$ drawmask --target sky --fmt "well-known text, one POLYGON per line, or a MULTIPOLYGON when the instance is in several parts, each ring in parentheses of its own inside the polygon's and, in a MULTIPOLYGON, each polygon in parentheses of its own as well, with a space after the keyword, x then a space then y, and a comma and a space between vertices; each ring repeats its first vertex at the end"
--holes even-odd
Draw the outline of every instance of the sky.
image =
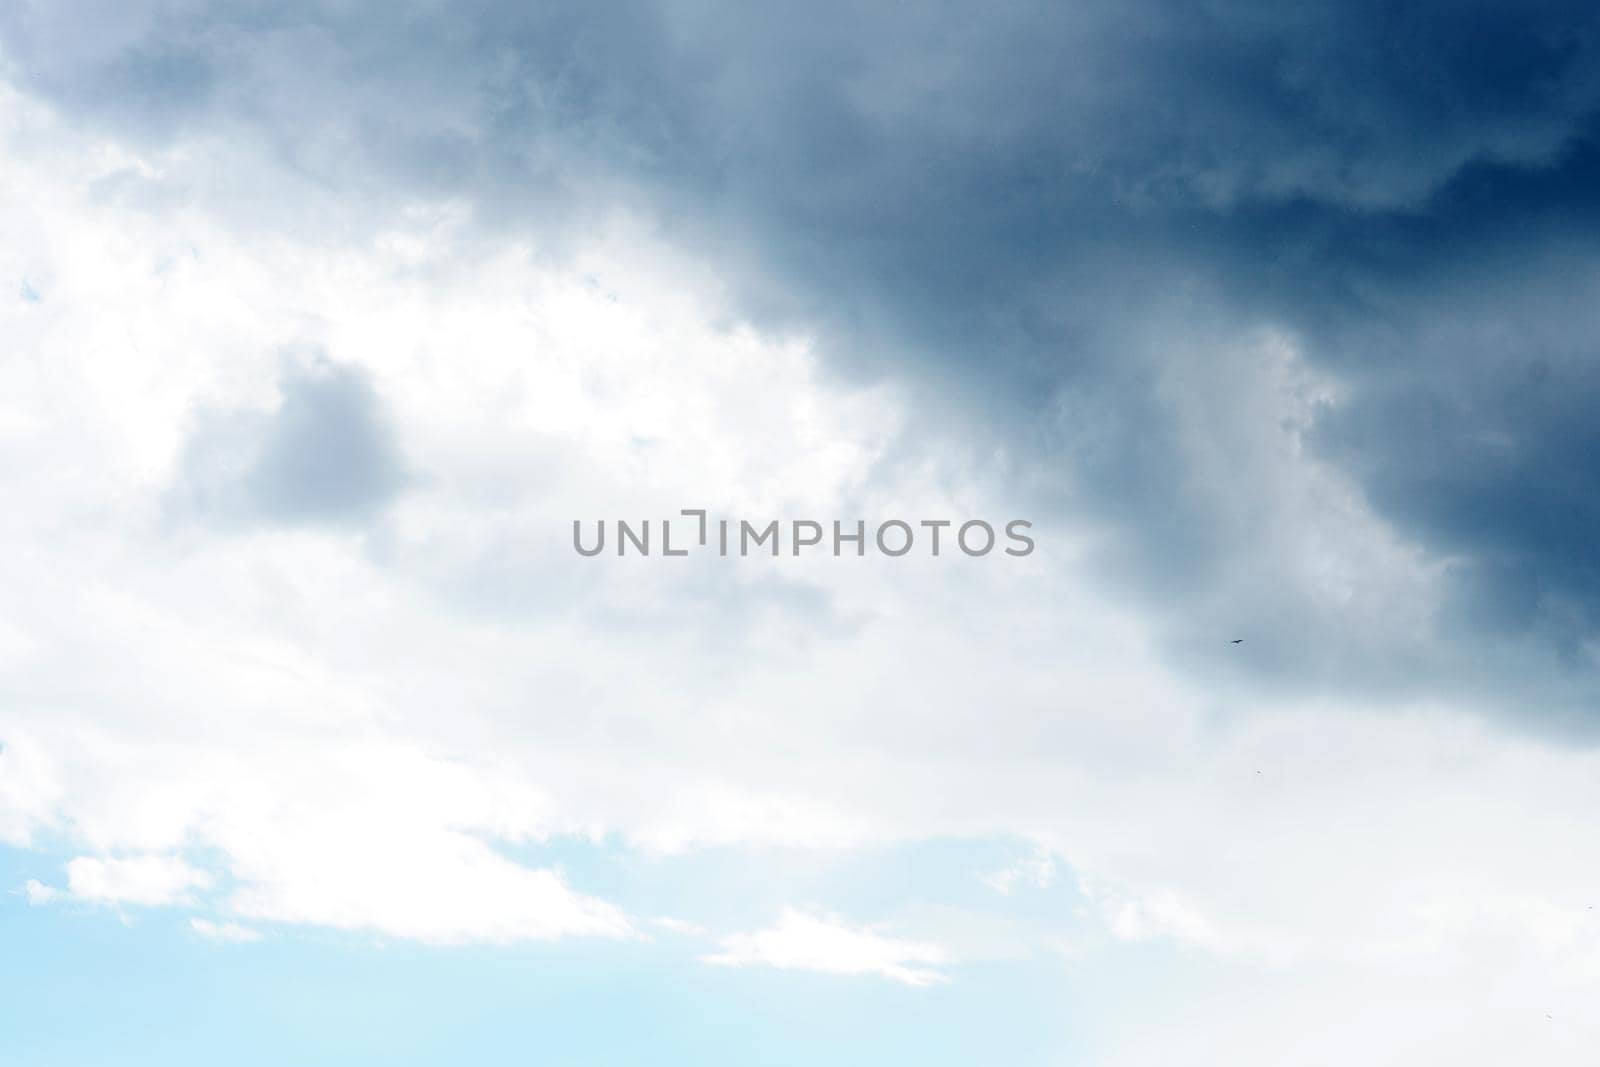
POLYGON ((6 1065, 297 1063, 1250 1065, 1590 1063, 1600 1036, 1600 669, 1600 16, 1590 4, 1157 2, 792 4, 21 0, 0 9, 0 1053, 6 1065), (717 520, 1030 522, 1031 553, 802 553, 579 556, 572 523, 686 521, 683 508, 717 520))

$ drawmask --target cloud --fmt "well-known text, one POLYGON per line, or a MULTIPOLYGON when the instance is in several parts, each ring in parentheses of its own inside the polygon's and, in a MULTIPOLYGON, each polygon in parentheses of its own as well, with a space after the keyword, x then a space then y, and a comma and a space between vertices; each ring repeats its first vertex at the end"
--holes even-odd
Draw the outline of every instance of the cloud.
MULTIPOLYGON (((394 16, 303 2, 265 21, 231 6, 134 7, 110 21, 92 4, 63 4, 0 24, 16 85, 145 158, 100 176, 135 211, 168 196, 218 209, 240 233, 378 241, 407 213, 447 208, 464 247, 523 241, 548 262, 571 262, 618 210, 665 221, 674 241, 721 275, 732 319, 811 338, 826 367, 855 381, 892 376, 921 390, 916 435, 958 424, 1005 449, 1039 510, 1110 529, 1101 574, 1119 593, 1162 608, 1170 660, 1188 668, 1190 635, 1218 618, 1300 641, 1252 644, 1232 667, 1265 685, 1328 695, 1350 685, 1394 701, 1421 690, 1572 734, 1596 702, 1595 518, 1585 506, 1583 412, 1597 397, 1581 363, 1592 324, 1582 295, 1595 250, 1567 221, 1592 216, 1595 14, 1580 5, 1430 7, 1304 3, 1267 17, 1234 3, 1197 11, 1163 0, 1073 6, 942 4, 912 11, 730 16, 672 2, 570 13, 490 1, 394 16), (1362 572, 1375 542, 1435 572, 1422 631, 1384 604, 1330 596, 1326 573, 1362 572), (1262 402, 1269 367, 1249 366, 1263 329, 1280 338, 1320 397, 1309 409, 1262 402), (1320 538, 1316 560, 1305 560, 1304 530, 1348 532, 1320 538), (1486 339, 1503 358, 1455 357, 1486 339), (1560 384, 1526 389, 1536 363, 1560 384)), ((319 382, 290 382, 277 428, 241 443, 217 426, 196 437, 190 480, 209 508, 284 522, 368 520, 400 484, 360 385, 319 382), (250 475, 239 485, 206 465, 238 445, 250 475)), ((407 271, 417 243, 384 246, 407 271)))
POLYGON ((200 410, 181 460, 180 480, 174 491, 183 508, 214 521, 233 523, 295 524, 317 522, 346 523, 369 519, 390 503, 406 482, 404 467, 368 375, 361 367, 339 365, 321 357, 308 361, 287 361, 277 383, 278 404, 270 413, 200 410))
POLYGON ((231 922, 217 922, 199 917, 190 918, 189 926, 196 934, 208 940, 233 944, 253 943, 262 940, 263 935, 257 930, 231 922))
POLYGON ((66 865, 68 881, 67 891, 74 898, 85 902, 153 906, 171 905, 189 900, 194 891, 209 888, 213 880, 210 875, 191 866, 181 858, 174 856, 144 855, 124 858, 77 857, 66 865))
MULTIPOLYGON (((1398 710, 1356 683, 1374 654, 1403 682, 1437 652, 1427 630, 1439 598, 1432 566, 1367 509, 1358 488, 1313 455, 1307 425, 1342 394, 1287 334, 1263 330, 1238 349, 1219 342, 1163 372, 1191 493, 1254 551, 1189 584, 1193 626, 1106 589, 1104 560, 1150 547, 1085 516, 1041 516, 1036 557, 1002 567, 955 559, 890 569, 790 559, 675 571, 649 562, 573 567, 569 518, 708 506, 732 514, 1026 514, 1035 477, 960 420, 931 433, 915 386, 839 382, 819 338, 741 326, 721 278, 626 217, 593 236, 573 270, 474 242, 453 210, 424 204, 373 246, 333 252, 303 240, 258 247, 221 212, 106 210, 89 193, 110 161, 15 97, 9 120, 53 135, 19 139, 6 176, 30 195, 6 262, 40 261, 58 317, 13 307, 2 325, 40 358, 4 363, 5 489, 30 505, 0 514, 10 558, 0 590, 26 628, 0 629, 0 827, 19 844, 59 833, 97 855, 214 855, 213 904, 240 921, 302 923, 445 944, 569 936, 630 937, 634 921, 578 879, 515 856, 530 844, 603 838, 645 854, 791 849, 812 859, 911 839, 1027 836, 1096 888, 1093 920, 1108 931, 1227 959, 1352 974, 1451 956, 1485 924, 1538 943, 1539 958, 1582 988, 1583 937, 1553 921, 1600 862, 1559 830, 1592 805, 1593 753, 1489 730, 1418 687, 1398 710), (342 538, 340 522, 162 523, 189 459, 193 411, 237 412, 255 444, 269 439, 287 388, 322 394, 282 357, 312 335, 341 361, 321 372, 364 385, 420 477, 342 538), (1303 589, 1370 627, 1324 647, 1297 607, 1303 589), (1338 701, 1256 684, 1280 659, 1291 682, 1313 666, 1343 688, 1338 701), (1241 603, 1271 607, 1232 649, 1241 603), (1264 510, 1228 491, 1242 476, 1274 503, 1264 510), (815 591, 805 598, 763 595, 775 584, 815 591)), ((1161 455, 1122 457, 1130 437, 1089 398, 1054 400, 1087 471, 1110 487, 1129 461, 1161 473, 1161 455)))
POLYGON ((230 907, 240 915, 256 919, 369 931, 436 944, 499 943, 577 937, 631 938, 637 934, 621 909, 573 890, 557 870, 525 868, 502 857, 482 842, 461 834, 431 832, 416 826, 404 826, 405 840, 374 839, 371 821, 348 824, 301 830, 312 835, 311 841, 289 841, 277 836, 232 843, 243 884, 231 897, 230 907))
POLYGON ((722 951, 701 957, 705 962, 721 966, 738 967, 761 965, 786 970, 800 970, 841 975, 875 975, 920 988, 947 980, 947 976, 938 968, 949 961, 947 953, 937 944, 886 937, 868 928, 854 928, 835 917, 786 908, 774 926, 757 932, 733 935, 722 940, 722 951))
POLYGON ((1032 856, 981 876, 982 882, 1002 895, 1009 895, 1020 887, 1044 889, 1055 884, 1057 873, 1054 859, 1047 852, 1039 851, 1032 856))
MULTIPOLYGON (((26 846, 32 842, 37 831, 51 825, 51 810, 61 800, 59 783, 52 780, 48 755, 16 738, 7 738, 0 746, 0 840, 10 844, 26 846)), ((11 644, 14 656, 28 656, 32 642, 19 633, 9 633, 0 623, 0 649, 4 648, 9 637, 17 640, 11 644)))
POLYGON ((56 888, 45 885, 34 879, 30 879, 24 884, 23 891, 28 903, 32 906, 39 906, 49 904, 59 898, 61 892, 56 888))
MULTIPOLYGON (((952 5, 899 14, 707 16, 674 6, 563 15, 495 5, 369 18, 320 6, 248 21, 214 4, 92 19, 62 3, 4 21, 7 233, 0 271, 47 298, 0 307, 10 360, 0 361, 0 603, 0 836, 22 848, 57 839, 94 856, 205 856, 217 914, 450 944, 637 934, 628 911, 521 850, 576 839, 647 857, 717 853, 792 886, 850 851, 945 838, 1036 840, 1086 899, 1069 940, 1119 995, 1090 1017, 1125 1062, 1172 1062, 1161 1041, 1214 1034, 1240 1063, 1269 1063, 1335 1013, 1345 1056, 1453 1035, 1457 1062, 1506 1062, 1530 1001, 1589 1004, 1600 987, 1582 887, 1600 878, 1600 849, 1574 829, 1597 805, 1588 484, 1590 216, 1591 15, 1540 7, 1525 22, 1303 6, 1268 15, 1107 4, 1058 13, 952 5), (1034 517, 1041 551, 1004 568, 956 559, 894 568, 800 561, 579 566, 565 546, 572 517, 663 516, 697 504, 733 514, 1034 517), (1160 995, 1185 1009, 1179 1037, 1140 1039, 1160 995)), ((972 956, 956 937, 892 936, 814 911, 785 911, 771 928, 729 938, 714 959, 935 981, 972 956)), ((1021 864, 996 874, 1008 888, 1043 875, 1021 864)))
POLYGON ((679 937, 706 937, 709 932, 701 925, 688 920, 670 916, 663 916, 652 918, 651 924, 679 937))

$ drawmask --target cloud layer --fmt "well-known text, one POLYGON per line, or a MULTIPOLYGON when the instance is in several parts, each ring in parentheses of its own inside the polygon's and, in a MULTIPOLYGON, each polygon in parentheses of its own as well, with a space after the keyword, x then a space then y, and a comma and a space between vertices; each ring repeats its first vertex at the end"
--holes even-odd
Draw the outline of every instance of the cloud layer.
MULTIPOLYGON (((583 14, 492 3, 361 16, 330 6, 171 5, 125 8, 114 19, 70 3, 9 20, 3 36, 14 83, 158 160, 176 152, 184 166, 158 179, 125 167, 99 186, 125 203, 199 198, 264 233, 376 235, 417 202, 458 205, 476 241, 516 233, 547 256, 568 256, 617 204, 646 212, 728 279, 732 311, 766 328, 804 330, 830 366, 853 375, 901 374, 929 387, 927 418, 972 417, 1030 471, 1038 504, 1116 532, 1105 563, 1127 594, 1192 605, 1165 636, 1180 655, 1186 629, 1226 620, 1259 636, 1240 664, 1264 681, 1325 693, 1352 684, 1399 696, 1418 687, 1500 708, 1541 728, 1586 731, 1593 703, 1594 537, 1583 416, 1594 399, 1587 369, 1591 127, 1597 96, 1593 15, 1575 5, 1390 8, 1306 3, 1266 16, 1243 6, 1146 3, 1051 8, 1025 4, 729 15, 694 4, 602 5, 583 14), (1436 569, 1421 631, 1392 604, 1362 605, 1357 618, 1301 565, 1305 528, 1346 522, 1347 497, 1367 502, 1398 547, 1436 569), (1287 412, 1247 386, 1260 372, 1238 363, 1264 329, 1283 339, 1309 389, 1287 412), (1271 468, 1287 449, 1298 472, 1322 463, 1337 487, 1300 491, 1271 468)), ((310 394, 288 401, 256 472, 254 505, 285 517, 361 511, 399 484, 381 440, 354 418, 315 481, 285 468, 323 413, 310 394)), ((1370 536, 1325 536, 1315 569, 1367 572, 1370 536)))
POLYGON ((266 927, 305 925, 443 945, 674 932, 710 963, 877 977, 931 994, 961 987, 972 961, 1047 952, 1096 971, 1073 990, 1095 1022, 1099 1063, 1167 1063, 1203 1045, 1240 1064, 1370 1058, 1375 1048, 1464 1063, 1582 1060, 1600 931, 1589 908, 1600 855, 1582 828, 1596 804, 1593 288, 1595 17, 1584 7, 1089 4, 736 11, 643 2, 560 12, 529 5, 67 4, 0 14, 1 276, 0 491, 0 841, 61 852, 61 877, 22 888, 40 906, 185 909, 199 938, 244 942, 266 927), (748 922, 708 913, 664 927, 533 852, 569 840, 639 858, 731 854, 787 891, 784 871, 915 840, 1023 840, 1025 860, 984 872, 998 910, 1072 892, 1072 926, 1021 938, 973 920, 789 905, 748 922), (1041 548, 1028 559, 578 560, 569 549, 571 519, 671 517, 682 507, 797 518, 1027 516, 1041 548))

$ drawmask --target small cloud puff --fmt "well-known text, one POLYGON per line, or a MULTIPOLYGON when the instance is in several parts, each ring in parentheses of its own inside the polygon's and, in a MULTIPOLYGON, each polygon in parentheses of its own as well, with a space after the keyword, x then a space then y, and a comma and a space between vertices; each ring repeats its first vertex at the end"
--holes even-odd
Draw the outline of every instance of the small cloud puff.
POLYGON ((200 936, 210 940, 225 943, 250 943, 262 940, 263 935, 257 930, 231 922, 218 923, 204 918, 194 917, 189 920, 189 928, 200 936))
POLYGON ((31 906, 42 906, 53 902, 61 895, 60 890, 30 878, 23 887, 22 892, 31 906))
POLYGON ((947 980, 947 975, 934 967, 949 962, 949 953, 938 944, 887 937, 869 928, 852 928, 837 917, 813 914, 794 908, 786 908, 775 926, 758 932, 733 935, 722 940, 722 952, 701 957, 703 962, 724 966, 764 965, 786 970, 801 970, 840 975, 876 975, 919 988, 947 980))

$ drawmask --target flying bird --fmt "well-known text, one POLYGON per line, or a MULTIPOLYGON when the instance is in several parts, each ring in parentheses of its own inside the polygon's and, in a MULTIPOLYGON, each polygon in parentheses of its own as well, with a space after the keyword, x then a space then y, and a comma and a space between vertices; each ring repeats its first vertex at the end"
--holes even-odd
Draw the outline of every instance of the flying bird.
POLYGON ((1243 639, 1234 639, 1229 643, 1236 645, 1242 643, 1243 639))

